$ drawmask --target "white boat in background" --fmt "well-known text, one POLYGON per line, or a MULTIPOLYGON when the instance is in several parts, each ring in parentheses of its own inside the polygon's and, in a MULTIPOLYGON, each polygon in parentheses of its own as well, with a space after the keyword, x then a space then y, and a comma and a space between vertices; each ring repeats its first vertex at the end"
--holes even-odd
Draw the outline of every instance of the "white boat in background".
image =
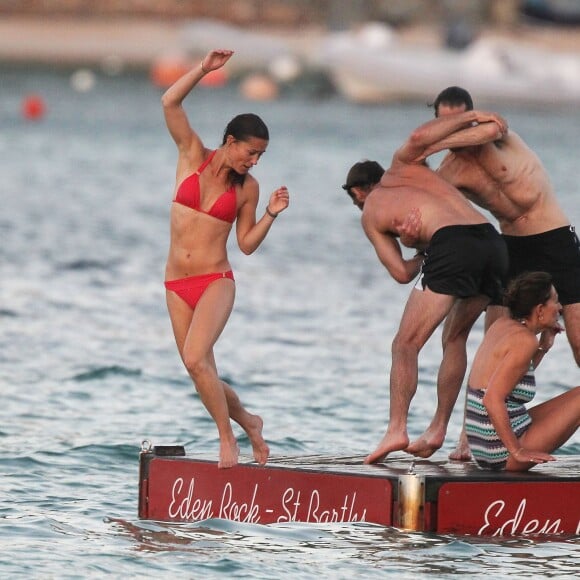
POLYGON ((428 103, 445 87, 453 85, 463 86, 473 94, 477 102, 512 103, 546 106, 580 105, 580 53, 552 52, 509 40, 480 38, 463 50, 453 50, 441 47, 412 46, 399 40, 394 32, 380 24, 373 24, 356 31, 330 34, 321 41, 317 52, 315 65, 327 71, 338 91, 351 101, 362 103, 386 103, 394 101, 421 100, 428 103))
POLYGON ((222 22, 210 19, 201 19, 190 22, 184 26, 181 35, 181 45, 187 53, 203 56, 210 50, 216 47, 226 46, 234 50, 236 56, 227 65, 233 76, 239 76, 257 71, 267 71, 277 80, 287 82, 292 81, 299 77, 302 71, 300 60, 296 55, 296 51, 289 40, 274 33, 250 31, 222 22))
POLYGON ((273 83, 285 85, 298 82, 307 75, 317 74, 329 78, 335 90, 353 102, 378 104, 412 100, 430 103, 443 88, 453 85, 463 86, 471 92, 478 103, 511 103, 541 106, 580 106, 580 52, 556 52, 507 39, 482 37, 460 50, 436 46, 433 42, 416 44, 404 40, 390 27, 381 23, 370 23, 352 31, 288 35, 251 31, 227 24, 210 20, 199 20, 184 24, 179 43, 186 56, 202 56, 213 47, 226 45, 236 51, 236 57, 227 66, 232 77, 245 77, 256 72, 269 77, 273 83))

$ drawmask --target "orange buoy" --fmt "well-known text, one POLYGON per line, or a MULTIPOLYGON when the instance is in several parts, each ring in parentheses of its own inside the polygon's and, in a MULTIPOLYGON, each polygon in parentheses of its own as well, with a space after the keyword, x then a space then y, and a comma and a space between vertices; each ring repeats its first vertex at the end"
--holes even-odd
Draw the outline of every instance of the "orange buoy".
POLYGON ((152 64, 150 70, 150 78, 153 84, 162 88, 166 88, 170 86, 192 68, 191 63, 179 55, 168 56, 157 58, 152 64))
MULTIPOLYGON (((157 58, 152 64, 150 68, 150 79, 154 85, 163 88, 169 87, 190 70, 197 65, 181 53, 163 55, 157 58)), ((202 77, 199 83, 201 86, 212 87, 223 86, 228 80, 227 74, 223 68, 211 71, 202 77)))
POLYGON ((46 112, 46 106, 44 100, 40 95, 34 94, 29 94, 22 100, 21 111, 23 117, 28 120, 38 120, 42 118, 46 112))
POLYGON ((258 73, 254 73, 246 77, 240 85, 240 92, 247 100, 264 101, 268 101, 275 100, 279 95, 279 89, 278 85, 269 75, 258 73))
POLYGON ((209 72, 202 77, 199 84, 203 86, 210 87, 218 87, 223 86, 227 83, 228 79, 227 73, 224 68, 220 68, 209 72))

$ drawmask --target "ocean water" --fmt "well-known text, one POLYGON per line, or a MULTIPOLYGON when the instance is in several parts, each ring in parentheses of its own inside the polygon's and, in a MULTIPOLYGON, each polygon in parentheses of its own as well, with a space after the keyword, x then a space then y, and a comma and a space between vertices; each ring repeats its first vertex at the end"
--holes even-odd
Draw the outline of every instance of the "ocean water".
MULTIPOLYGON (((138 454, 144 438, 156 445, 183 443, 189 454, 219 451, 216 432, 182 367, 175 348, 164 302, 163 272, 168 242, 168 220, 176 154, 161 117, 160 94, 143 75, 97 76, 96 86, 86 93, 73 90, 68 71, 4 69, 0 76, 0 157, 2 165, 0 241, 0 578, 57 578, 138 577, 343 578, 489 576, 500 578, 576 577, 580 560, 577 539, 479 538, 412 533, 366 524, 330 525, 300 524, 261 526, 214 520, 192 524, 164 524, 137 519, 138 454), (48 112, 40 122, 26 122, 19 113, 23 97, 36 91, 44 97, 48 112)), ((381 267, 360 228, 358 211, 340 188, 350 164, 365 157, 387 162, 409 132, 432 115, 423 104, 359 107, 309 86, 287 91, 279 101, 267 103, 244 102, 234 85, 218 89, 200 88, 186 101, 191 120, 208 146, 218 146, 226 123, 238 112, 260 113, 272 131, 269 149, 253 172, 261 183, 261 211, 271 190, 285 183, 291 191, 291 206, 275 223, 263 246, 252 256, 243 256, 231 236, 230 256, 238 282, 235 309, 215 351, 220 374, 232 384, 249 409, 262 415, 272 454, 365 454, 373 449, 387 425, 389 350, 410 286, 398 286, 381 267)), ((571 221, 580 225, 577 155, 579 112, 501 108, 501 112, 544 160, 571 221)), ((440 334, 436 333, 420 356, 420 385, 410 413, 410 436, 421 434, 434 409, 435 377, 440 360, 440 334)), ((562 336, 538 371, 539 401, 580 383, 566 339, 562 336)), ((451 421, 447 442, 437 457, 444 457, 453 447, 461 427, 460 404, 451 421)), ((559 453, 580 455, 580 439, 577 434, 559 453)), ((470 357, 483 335, 480 321, 469 340, 470 357)), ((239 435, 242 452, 249 453, 249 442, 239 435)))

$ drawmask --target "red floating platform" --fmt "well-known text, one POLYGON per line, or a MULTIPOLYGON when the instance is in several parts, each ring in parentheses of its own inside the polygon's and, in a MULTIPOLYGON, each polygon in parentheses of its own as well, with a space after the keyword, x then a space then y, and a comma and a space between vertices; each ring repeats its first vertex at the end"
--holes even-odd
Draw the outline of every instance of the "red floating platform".
POLYGON ((293 522, 366 522, 412 530, 445 533, 499 536, 540 535, 580 535, 580 456, 557 456, 557 461, 539 466, 526 473, 489 472, 481 470, 472 462, 463 463, 437 459, 421 460, 400 453, 392 454, 384 464, 364 465, 361 456, 273 456, 265 467, 247 460, 230 469, 218 469, 216 461, 203 456, 187 457, 183 446, 144 446, 140 456, 139 518, 172 522, 192 522, 215 518, 262 524, 293 522))

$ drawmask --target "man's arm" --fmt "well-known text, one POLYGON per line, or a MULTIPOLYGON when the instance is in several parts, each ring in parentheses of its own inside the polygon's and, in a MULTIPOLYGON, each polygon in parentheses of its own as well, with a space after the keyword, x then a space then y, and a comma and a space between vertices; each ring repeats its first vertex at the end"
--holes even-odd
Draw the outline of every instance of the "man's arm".
POLYGON ((408 260, 404 259, 402 253, 400 246, 393 233, 379 231, 376 226, 375 221, 372 216, 367 213, 363 212, 362 222, 363 228, 369 240, 373 246, 380 261, 385 267, 396 281, 402 284, 408 283, 416 277, 420 271, 423 260, 423 255, 417 255, 408 260))
POLYGON ((506 136, 507 132, 502 132, 500 128, 496 122, 491 121, 489 122, 481 123, 454 133, 426 148, 424 154, 426 158, 435 153, 443 150, 482 145, 487 143, 500 141, 506 136))
MULTIPOLYGON (((507 130, 507 125, 504 119, 497 114, 474 110, 452 115, 447 115, 432 120, 415 129, 400 149, 395 153, 395 159, 403 163, 409 164, 422 163, 428 156, 450 147, 443 142, 457 132, 473 129, 482 124, 486 126, 481 131, 486 133, 486 139, 490 140, 499 139, 507 130)), ((478 138, 483 138, 481 134, 478 138)))

